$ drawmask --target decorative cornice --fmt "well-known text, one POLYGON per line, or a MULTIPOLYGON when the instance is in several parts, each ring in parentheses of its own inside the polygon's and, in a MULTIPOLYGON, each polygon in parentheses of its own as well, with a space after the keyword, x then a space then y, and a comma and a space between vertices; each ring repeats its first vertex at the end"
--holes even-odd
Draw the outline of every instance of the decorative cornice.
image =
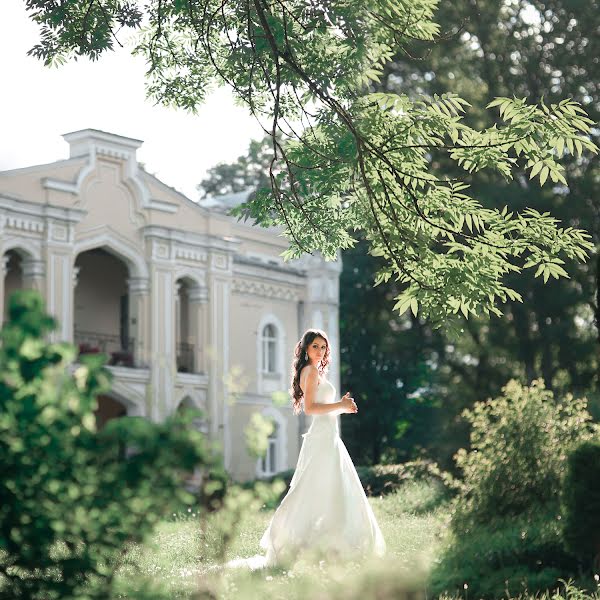
POLYGON ((81 168, 74 181, 66 181, 50 177, 41 178, 42 188, 77 195, 81 194, 82 185, 85 179, 96 169, 98 158, 107 158, 119 160, 124 162, 124 179, 133 186, 136 192, 136 196, 142 208, 174 214, 179 210, 179 204, 151 197, 148 187, 143 179, 142 170, 137 162, 136 151, 144 143, 140 140, 94 129, 86 129, 65 134, 62 137, 69 143, 71 159, 80 158, 87 159, 87 163, 81 168))
POLYGON ((234 263, 242 265, 247 265, 280 272, 296 275, 302 277, 306 277, 306 269, 295 266, 289 265, 274 257, 260 256, 252 256, 238 254, 234 256, 234 263))
POLYGON ((238 279, 232 280, 232 289, 233 293, 245 295, 252 295, 293 302, 297 302, 302 298, 299 290, 290 288, 261 281, 257 281, 238 279))
POLYGON ((198 233, 156 225, 146 225, 142 231, 144 238, 159 239, 164 241, 175 242, 175 247, 188 248, 200 248, 204 250, 216 249, 227 252, 234 252, 241 242, 235 238, 198 233))
POLYGON ((39 232, 43 231, 44 225, 44 220, 49 218, 63 221, 67 223, 79 223, 87 213, 83 210, 72 208, 67 208, 55 205, 37 203, 0 193, 0 211, 5 211, 5 225, 15 228, 29 230, 39 232))
POLYGON ((208 260, 208 254, 206 251, 185 247, 177 246, 174 251, 176 259, 182 259, 191 261, 196 262, 206 263, 208 260))
POLYGON ((4 215, 2 219, 3 223, 3 228, 16 229, 14 230, 30 231, 36 233, 42 233, 44 230, 44 224, 42 220, 30 217, 11 215, 4 215))
MULTIPOLYGON (((265 281, 274 285, 285 285, 299 289, 303 294, 306 287, 307 278, 306 274, 301 273, 294 271, 288 271, 281 269, 276 269, 274 265, 263 264, 259 265, 235 260, 233 267, 233 276, 239 279, 250 279, 260 281, 265 281)), ((239 259, 239 256, 234 257, 239 259)))

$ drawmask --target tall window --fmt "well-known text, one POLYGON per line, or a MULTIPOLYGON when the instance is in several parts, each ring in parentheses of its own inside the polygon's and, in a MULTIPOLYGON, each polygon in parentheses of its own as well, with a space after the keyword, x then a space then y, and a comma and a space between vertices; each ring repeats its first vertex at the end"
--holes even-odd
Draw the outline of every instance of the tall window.
POLYGON ((268 439, 268 444, 266 454, 261 460, 261 469, 264 476, 274 475, 278 471, 277 466, 277 445, 279 430, 278 424, 274 421, 274 428, 268 439))
POLYGON ((263 328, 262 335, 262 369, 264 373, 277 373, 277 362, 276 358, 277 354, 277 332, 275 326, 272 324, 268 324, 263 328))

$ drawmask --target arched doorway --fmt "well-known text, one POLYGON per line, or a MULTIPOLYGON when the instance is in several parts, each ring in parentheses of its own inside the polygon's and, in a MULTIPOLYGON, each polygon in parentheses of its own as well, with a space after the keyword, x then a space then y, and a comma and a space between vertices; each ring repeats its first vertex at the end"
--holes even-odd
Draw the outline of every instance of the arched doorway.
POLYGON ((12 292, 24 288, 22 257, 16 250, 9 250, 3 255, 4 277, 4 290, 3 307, 2 322, 6 322, 8 315, 8 301, 12 292))
POLYGON ((113 419, 122 417, 127 415, 127 410, 124 404, 110 395, 99 395, 97 398, 98 407, 94 412, 96 419, 96 425, 98 430, 104 427, 107 422, 113 419))
POLYGON ((79 253, 75 262, 76 284, 74 295, 74 343, 79 346, 80 353, 94 353, 101 352, 108 355, 108 365, 134 367, 134 342, 130 334, 130 308, 128 284, 129 272, 127 264, 101 247, 79 253))
POLYGON ((176 299, 175 322, 176 363, 177 371, 190 373, 195 372, 195 337, 192 330, 192 324, 190 312, 190 292, 195 284, 188 277, 182 277, 176 281, 176 286, 177 294, 176 299))

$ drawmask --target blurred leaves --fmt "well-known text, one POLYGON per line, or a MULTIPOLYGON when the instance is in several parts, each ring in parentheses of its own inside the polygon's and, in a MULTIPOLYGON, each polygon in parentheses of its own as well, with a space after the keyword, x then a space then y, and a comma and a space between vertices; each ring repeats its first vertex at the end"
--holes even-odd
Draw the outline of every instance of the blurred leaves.
POLYGON ((251 416, 249 423, 245 429, 245 433, 246 447, 250 455, 258 458, 265 455, 268 447, 268 438, 273 432, 275 427, 273 419, 264 416, 254 411, 251 416))
POLYGON ((110 374, 98 356, 81 357, 81 364, 74 368, 75 350, 71 345, 47 343, 44 336, 54 328, 54 321, 45 314, 41 297, 34 291, 18 291, 10 297, 9 317, 0 334, 0 590, 3 597, 30 599, 106 598, 111 588, 113 575, 128 542, 141 542, 163 515, 194 500, 183 486, 184 474, 200 464, 208 467, 214 460, 202 435, 191 427, 191 416, 178 415, 160 424, 138 417, 125 417, 111 421, 100 431, 95 430, 96 395, 110 392, 110 374))

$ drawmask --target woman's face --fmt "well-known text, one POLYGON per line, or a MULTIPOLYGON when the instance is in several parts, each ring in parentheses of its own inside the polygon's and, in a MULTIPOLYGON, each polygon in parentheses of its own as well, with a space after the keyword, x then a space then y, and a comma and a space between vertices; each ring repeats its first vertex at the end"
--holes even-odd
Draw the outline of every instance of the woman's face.
POLYGON ((309 360, 312 364, 316 365, 322 360, 325 355, 327 347, 327 342, 321 337, 316 337, 309 345, 307 349, 309 360))

